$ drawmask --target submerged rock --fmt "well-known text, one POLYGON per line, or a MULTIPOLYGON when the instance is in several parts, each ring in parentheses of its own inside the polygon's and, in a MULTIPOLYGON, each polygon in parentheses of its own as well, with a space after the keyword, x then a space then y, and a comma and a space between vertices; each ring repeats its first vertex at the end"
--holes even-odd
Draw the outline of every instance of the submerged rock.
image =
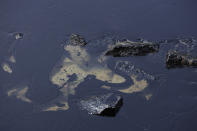
POLYGON ((197 58, 194 58, 191 56, 180 53, 176 51, 169 51, 166 56, 166 64, 167 68, 171 68, 178 67, 188 66, 197 67, 197 58))
POLYGON ((156 77, 148 73, 147 73, 143 70, 138 68, 132 63, 128 61, 117 61, 115 66, 115 70, 126 73, 126 74, 130 76, 130 75, 137 76, 138 79, 143 80, 141 79, 150 80, 156 80, 156 77))
POLYGON ((123 104, 123 98, 121 96, 111 93, 109 93, 109 94, 97 96, 93 96, 89 98, 80 100, 79 105, 80 103, 80 107, 84 110, 88 111, 88 113, 93 115, 108 116, 115 116, 123 104))
POLYGON ((81 36, 77 34, 72 34, 69 39, 68 45, 69 44, 75 46, 85 46, 87 43, 85 39, 81 36))
POLYGON ((134 56, 143 56, 148 54, 151 53, 157 52, 159 49, 159 44, 154 44, 156 43, 142 41, 138 42, 128 41, 130 40, 126 40, 124 41, 118 42, 114 45, 116 46, 110 47, 112 48, 108 51, 107 51, 106 55, 111 56, 117 57, 134 56))

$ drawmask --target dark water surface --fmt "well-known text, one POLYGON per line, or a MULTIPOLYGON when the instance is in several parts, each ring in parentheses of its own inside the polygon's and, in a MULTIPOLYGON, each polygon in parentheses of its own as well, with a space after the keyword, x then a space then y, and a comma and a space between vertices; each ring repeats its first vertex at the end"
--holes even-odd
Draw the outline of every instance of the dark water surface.
MULTIPOLYGON (((186 68, 166 69, 165 64, 165 53, 170 49, 170 44, 162 46, 158 53, 142 57, 116 58, 112 58, 108 64, 113 69, 115 60, 126 60, 130 61, 137 67, 144 70, 149 73, 159 77, 159 80, 153 81, 144 92, 129 94, 121 94, 124 98, 124 104, 120 111, 116 117, 102 117, 89 115, 81 111, 74 103, 75 100, 83 96, 89 95, 93 92, 108 92, 100 87, 102 83, 95 79, 88 79, 84 82, 80 84, 76 91, 76 95, 70 97, 69 102, 70 109, 66 111, 48 112, 38 111, 37 106, 43 105, 56 98, 59 94, 57 87, 50 82, 49 77, 51 70, 61 57, 64 51, 62 44, 68 34, 74 33, 78 33, 84 36, 91 43, 87 48, 96 54, 102 52, 103 47, 99 47, 99 41, 97 45, 93 45, 97 39, 101 41, 105 33, 115 34, 125 38, 132 39, 143 38, 154 41, 169 39, 174 39, 178 36, 191 37, 197 37, 197 19, 196 15, 197 9, 197 1, 193 0, 96 0, 85 0, 81 1, 77 0, 47 0, 37 1, 23 0, 17 1, 5 0, 1 0, 0 5, 0 64, 5 63, 10 55, 14 55, 16 59, 16 63, 9 63, 13 71, 11 75, 0 68, 0 131, 75 131, 82 130, 99 131, 112 130, 117 131, 121 130, 128 131, 197 131, 197 68, 186 68), (15 97, 8 97, 7 92, 11 89, 23 85, 28 85, 29 89, 26 96, 34 102, 28 103, 20 100, 15 97), (14 36, 18 31, 24 34, 22 39, 15 39, 14 36), (147 92, 152 94, 151 100, 146 100, 144 96, 147 92)), ((193 52, 197 52, 196 48, 193 52)))

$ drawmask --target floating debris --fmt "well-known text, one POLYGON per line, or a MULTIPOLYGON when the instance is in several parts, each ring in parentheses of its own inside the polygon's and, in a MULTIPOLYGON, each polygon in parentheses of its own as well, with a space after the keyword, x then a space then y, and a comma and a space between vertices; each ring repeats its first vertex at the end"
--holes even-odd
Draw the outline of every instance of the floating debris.
POLYGON ((3 70, 6 72, 10 74, 13 72, 9 64, 8 63, 4 63, 1 65, 3 70))
POLYGON ((11 55, 8 60, 8 61, 12 63, 16 63, 16 61, 15 56, 11 55))
POLYGON ((145 97, 148 102, 151 98, 153 96, 151 95, 153 94, 146 94, 145 97))
POLYGON ((15 38, 16 40, 21 39, 22 39, 24 35, 22 34, 24 33, 15 33, 15 38))

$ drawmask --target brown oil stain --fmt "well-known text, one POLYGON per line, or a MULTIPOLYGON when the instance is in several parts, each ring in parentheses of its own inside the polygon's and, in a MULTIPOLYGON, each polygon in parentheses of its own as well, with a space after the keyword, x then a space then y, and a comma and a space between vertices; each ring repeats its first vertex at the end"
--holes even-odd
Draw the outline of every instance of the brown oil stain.
POLYGON ((44 109, 41 111, 64 111, 69 109, 69 106, 67 102, 62 102, 61 104, 65 105, 64 106, 60 106, 54 105, 44 109))
POLYGON ((7 94, 9 97, 14 96, 18 99, 25 102, 29 103, 33 102, 28 98, 27 99, 26 94, 28 91, 29 87, 27 86, 26 86, 19 88, 15 88, 8 91, 7 94))
POLYGON ((136 76, 131 76, 131 80, 132 79, 134 84, 129 87, 130 88, 118 90, 121 92, 124 93, 132 93, 139 92, 143 91, 147 86, 148 88, 148 82, 145 80, 139 80, 139 82, 136 78, 136 76))

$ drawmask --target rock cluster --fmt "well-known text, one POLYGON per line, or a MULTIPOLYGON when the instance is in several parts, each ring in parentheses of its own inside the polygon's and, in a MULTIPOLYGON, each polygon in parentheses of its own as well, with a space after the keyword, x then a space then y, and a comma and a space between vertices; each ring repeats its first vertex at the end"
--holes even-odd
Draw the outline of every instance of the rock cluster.
MULTIPOLYGON (((112 93, 107 94, 91 96, 90 98, 80 99, 79 104, 82 110, 86 110, 90 114, 94 115, 107 116, 115 116, 123 104, 123 98, 119 95, 112 93)), ((161 44, 145 41, 139 41, 135 42, 127 40, 122 40, 124 41, 119 41, 114 44, 116 45, 109 46, 107 50, 104 55, 107 56, 119 57, 138 56, 144 56, 148 54, 158 52, 161 44)), ((148 86, 148 82, 151 81, 156 80, 155 76, 152 75, 138 68, 132 63, 129 61, 118 61, 115 66, 115 70, 119 72, 125 73, 131 77, 133 84, 129 88, 123 89, 118 90, 123 93, 129 93, 138 92, 144 90, 148 86)), ((181 52, 175 50, 177 49, 182 50, 182 45, 186 45, 184 43, 182 44, 175 44, 176 49, 170 48, 174 51, 163 50, 165 55, 167 51, 166 60, 166 67, 169 68, 186 66, 197 67, 197 59, 189 55, 185 55, 181 52)), ((81 36, 77 34, 72 34, 68 41, 68 45, 64 46, 66 51, 70 52, 72 60, 69 59, 69 64, 73 61, 79 65, 83 65, 83 60, 89 59, 88 55, 77 55, 80 54, 87 54, 87 52, 83 53, 83 49, 85 52, 85 48, 80 49, 87 44, 86 40, 81 36)), ((105 69, 100 67, 99 70, 95 67, 93 72, 97 72, 92 74, 98 79, 106 82, 108 77, 103 77, 106 72, 105 69), (97 69, 99 71, 94 71, 97 69)), ((87 76, 92 73, 86 71, 79 74, 86 74, 82 76, 87 76)), ((81 68, 77 68, 77 71, 82 71, 81 68)), ((85 77, 80 80, 78 84, 82 81, 85 77)), ((66 68, 70 67, 67 64, 66 68)), ((76 68, 72 67, 72 70, 76 68)), ((109 89, 112 87, 106 87, 109 89)), ((91 69, 89 65, 89 70, 91 69)), ((119 83, 121 82, 116 82, 119 83)))
POLYGON ((166 64, 167 68, 181 67, 186 66, 197 67, 197 58, 194 58, 190 56, 182 54, 176 51, 169 51, 166 56, 166 64))
POLYGON ((109 49, 106 53, 107 56, 121 57, 130 56, 143 56, 148 54, 151 53, 157 52, 159 49, 159 44, 148 42, 135 42, 127 40, 124 41, 116 43, 114 47, 113 45, 112 49, 109 49))

